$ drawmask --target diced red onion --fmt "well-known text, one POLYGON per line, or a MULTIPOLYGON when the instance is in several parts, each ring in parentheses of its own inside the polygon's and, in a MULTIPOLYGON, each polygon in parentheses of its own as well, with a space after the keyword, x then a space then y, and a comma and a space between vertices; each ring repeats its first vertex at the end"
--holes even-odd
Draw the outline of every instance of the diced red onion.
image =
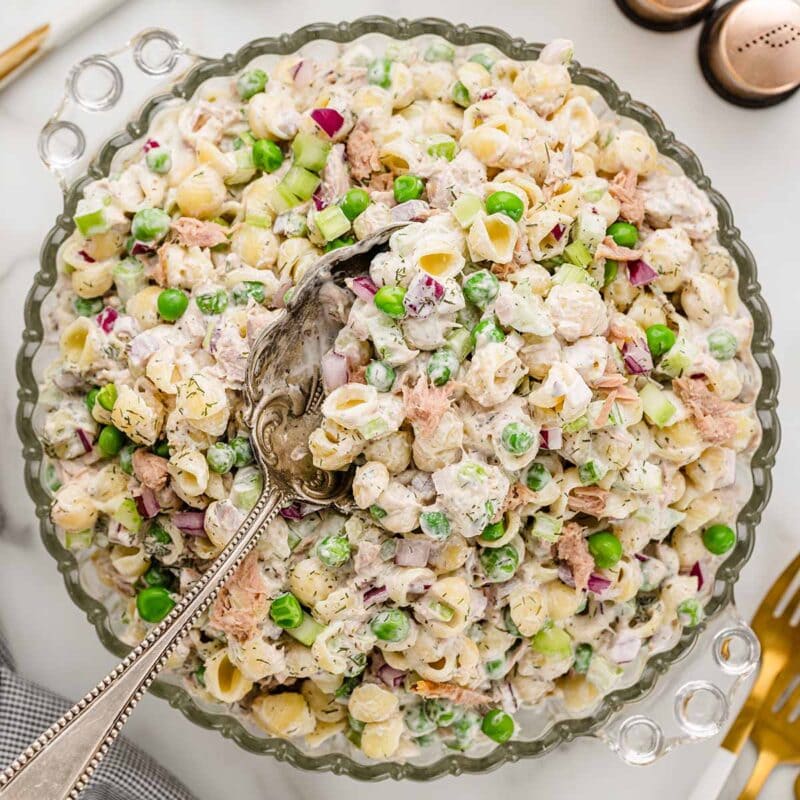
POLYGON ((115 322, 116 322, 119 316, 117 310, 107 305, 97 316, 96 319, 97 323, 105 333, 109 333, 113 330, 115 322))
POLYGON ((279 515, 286 519, 297 520, 303 519, 300 511, 299 504, 293 502, 292 504, 279 510, 279 515))
POLYGON ((480 100, 487 100, 495 97, 497 92, 495 88, 491 88, 483 91, 480 95, 480 100))
POLYGON ((366 591, 362 597, 366 607, 367 606, 382 602, 388 597, 388 589, 384 586, 380 586, 378 587, 374 587, 366 591))
POLYGON ((172 522, 183 532, 189 535, 202 535, 204 532, 204 522, 205 512, 201 511, 184 511, 176 512, 172 517, 172 522))
POLYGON ((689 575, 697 578, 698 584, 698 591, 702 588, 705 582, 705 579, 702 566, 700 561, 696 561, 692 567, 689 573, 689 575))
POLYGON ((144 152, 146 153, 153 149, 159 148, 160 146, 159 142, 153 139, 148 139, 145 143, 143 147, 144 152))
POLYGON ((430 208, 429 203, 417 199, 404 202, 392 207, 391 212, 392 220, 398 222, 408 221, 425 219, 430 208))
POLYGON ((369 275, 362 275, 354 278, 347 283, 348 287, 358 298, 370 303, 373 302, 374 297, 378 290, 378 288, 369 275))
POLYGON ((601 594, 608 590, 611 585, 611 581, 599 575, 593 573, 588 580, 587 588, 595 594, 601 594))
POLYGON ((333 351, 329 351, 321 358, 321 372, 325 391, 329 393, 335 389, 348 383, 348 371, 347 360, 344 356, 333 351))
POLYGON ((141 493, 143 516, 149 519, 155 517, 161 509, 160 505, 154 492, 152 489, 146 486, 142 486, 141 493))
POLYGON ((558 576, 560 581, 571 588, 575 587, 574 577, 571 568, 565 564, 560 564, 558 567, 558 576))
POLYGON ((431 542, 425 540, 407 539, 397 539, 397 546, 394 560, 398 566, 415 567, 422 567, 426 566, 430 554, 431 542))
POLYGON ((431 315, 444 296, 445 290, 443 285, 426 273, 420 272, 414 278, 408 288, 403 300, 404 307, 409 316, 424 319, 431 315))
POLYGON ((410 583, 407 590, 407 594, 412 595, 421 595, 428 591, 431 587, 432 583, 428 581, 415 581, 410 583))
POLYGON ((560 241, 564 234, 566 229, 565 226, 559 223, 555 225, 551 231, 551 235, 553 236, 556 241, 560 241))
POLYGON ((77 436, 81 442, 82 445, 86 453, 92 452, 93 446, 93 439, 88 432, 80 428, 79 427, 76 431, 77 436))
POLYGON ((403 683, 406 673, 387 664, 383 664, 378 670, 377 673, 378 677, 388 686, 394 688, 400 687, 403 683))
POLYGON ((562 428, 549 428, 540 430, 540 446, 542 449, 553 450, 557 450, 561 448, 563 443, 562 428))
POLYGON ((316 123, 329 137, 333 138, 344 124, 344 118, 337 110, 330 108, 318 108, 311 111, 310 115, 316 123))
POLYGON ((143 242, 135 241, 131 249, 131 255, 153 255, 156 251, 148 244, 143 242))
POLYGON ((647 263, 640 259, 640 260, 631 261, 627 263, 628 275, 631 285, 636 286, 646 285, 659 277, 658 273, 647 263))
POLYGON ((97 259, 95 259, 84 250, 81 250, 77 253, 88 263, 95 263, 97 259))
POLYGON ((645 562, 650 560, 650 557, 643 554, 637 553, 636 552, 635 557, 636 559, 641 562, 645 562))
POLYGON ((629 630, 625 630, 617 635, 609 650, 609 656, 615 663, 622 664, 632 662, 637 656, 641 648, 642 642, 641 638, 629 630))
POLYGON ((314 203, 315 209, 316 211, 320 211, 326 208, 328 204, 325 199, 322 195, 318 190, 312 195, 312 199, 314 203))
POLYGON ((623 359, 628 373, 636 375, 641 374, 645 374, 651 371, 654 367, 651 353, 645 342, 625 342, 623 346, 623 359))

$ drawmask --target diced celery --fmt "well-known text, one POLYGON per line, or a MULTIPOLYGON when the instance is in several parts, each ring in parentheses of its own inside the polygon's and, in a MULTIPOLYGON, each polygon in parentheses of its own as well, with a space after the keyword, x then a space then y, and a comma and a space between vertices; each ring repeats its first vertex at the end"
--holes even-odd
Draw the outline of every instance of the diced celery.
POLYGON ((125 498, 122 502, 110 516, 121 525, 134 533, 138 533, 142 523, 142 518, 137 508, 135 501, 131 498, 125 498))
POLYGON ((110 224, 107 217, 105 209, 103 207, 75 216, 74 221, 81 234, 86 237, 91 237, 106 232, 110 229, 110 224))
POLYGON ((317 213, 314 219, 317 228, 327 242, 331 241, 341 236, 350 230, 351 225, 350 221, 338 205, 332 205, 317 213))
POLYGON ((263 477, 258 467, 252 466, 239 469, 233 481, 230 492, 230 500, 241 511, 249 512, 256 504, 263 490, 263 477))
POLYGON ((676 408, 669 400, 663 391, 655 383, 648 383, 640 390, 639 394, 642 404, 644 414, 651 423, 659 427, 664 427, 669 424, 676 412, 676 408))
POLYGON ((321 171, 325 165, 332 145, 309 133, 298 133, 292 144, 293 159, 295 165, 317 172, 321 171))
POLYGON ((563 425, 562 429, 564 433, 575 433, 587 427, 589 424, 588 418, 584 415, 577 419, 563 425))
POLYGON ((451 206, 451 211, 462 228, 466 229, 470 227, 478 215, 483 209, 483 201, 476 195, 467 193, 460 196, 455 200, 451 206))
POLYGON ((65 542, 67 549, 72 551, 85 549, 91 546, 94 536, 94 532, 91 528, 77 532, 66 531, 65 535, 65 542))
POLYGON ((622 668, 603 657, 595 653, 591 659, 586 674, 587 680, 595 686, 600 692, 604 694, 610 691, 618 681, 623 672, 622 668))
POLYGON ((538 512, 534 516, 533 526, 531 528, 531 535, 540 539, 551 542, 556 541, 562 530, 563 525, 563 521, 560 519, 542 512, 538 512))
POLYGON ((454 615, 454 611, 450 606, 438 601, 432 601, 429 605, 429 607, 434 614, 441 620, 446 622, 451 620, 454 615))
POLYGON ((672 377, 680 377, 691 365, 695 357, 695 348, 685 337, 679 336, 672 348, 662 357, 658 365, 659 370, 672 377))
POLYGON ((287 633, 306 646, 309 647, 313 644, 317 637, 325 628, 315 620, 306 612, 304 612, 302 621, 299 626, 286 630, 287 633))
POLYGON ((247 182, 252 178, 256 170, 253 159, 252 148, 244 147, 234 151, 233 155, 235 166, 235 171, 225 179, 225 183, 229 185, 235 185, 247 182))
POLYGON ((281 183, 291 194, 302 200, 307 200, 311 198, 321 181, 318 175, 298 165, 293 165, 286 174, 281 183))
POLYGON ((593 253, 606 236, 606 221, 601 215, 589 208, 583 207, 578 212, 573 230, 575 240, 582 243, 593 253))
POLYGON ((568 262, 579 267, 587 267, 592 263, 593 259, 592 255, 584 243, 580 241, 574 241, 564 248, 564 256, 568 262))
POLYGON ((578 474, 581 481, 584 485, 594 484, 601 480, 606 471, 594 460, 590 460, 578 467, 578 474))
POLYGON ((300 204, 301 200, 296 197, 288 188, 285 184, 279 183, 275 188, 270 191, 267 197, 267 202, 271 209, 277 214, 285 213, 300 204))
POLYGON ((252 215, 248 214, 245 218, 245 223, 260 228, 271 228, 271 218, 265 215, 252 215))
POLYGON ((116 287, 117 293, 122 301, 126 302, 137 293, 148 285, 148 281, 144 271, 143 265, 137 258, 128 258, 115 265, 112 270, 112 277, 116 287))
POLYGON ((361 436, 367 441, 376 439, 387 434, 389 426, 387 420, 380 416, 374 416, 357 429, 361 436))
POLYGON ((445 337, 448 346, 455 354, 459 361, 463 361, 472 349, 474 345, 472 334, 466 328, 456 328, 445 337))
POLYGON ((583 283, 591 285, 593 281, 587 270, 585 268, 569 263, 565 263, 558 267, 552 279, 552 284, 562 284, 560 285, 583 283))

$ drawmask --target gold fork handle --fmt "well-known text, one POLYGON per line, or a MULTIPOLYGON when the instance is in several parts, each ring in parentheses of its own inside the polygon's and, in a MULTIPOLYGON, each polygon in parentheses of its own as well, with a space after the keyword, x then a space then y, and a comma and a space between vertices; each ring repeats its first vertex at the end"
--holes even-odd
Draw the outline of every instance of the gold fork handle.
POLYGON ((756 800, 760 792, 774 768, 779 763, 779 759, 773 749, 768 747, 764 747, 759 751, 756 763, 745 787, 737 800, 756 800))
POLYGON ((0 776, 0 800, 61 800, 77 798, 113 742, 138 701, 164 666, 180 640, 215 599, 226 576, 239 565, 256 543, 260 532, 270 523, 286 500, 279 493, 266 491, 214 563, 173 610, 108 676, 24 751, 0 776))
POLYGON ((795 800, 800 800, 800 774, 798 774, 794 784, 794 794, 795 800))

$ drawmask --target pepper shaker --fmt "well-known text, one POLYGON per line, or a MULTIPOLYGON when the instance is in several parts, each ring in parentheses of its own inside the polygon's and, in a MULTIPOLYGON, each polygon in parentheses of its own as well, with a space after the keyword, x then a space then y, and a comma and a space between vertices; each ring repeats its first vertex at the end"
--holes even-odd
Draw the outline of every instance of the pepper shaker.
POLYGON ((756 108, 774 105, 790 97, 800 86, 800 5, 794 0, 735 0, 716 10, 706 23, 700 41, 699 56, 704 75, 714 90, 726 100, 745 107, 756 108))
POLYGON ((659 31, 674 31, 684 29, 696 23, 708 13, 714 4, 715 0, 616 0, 618 6, 633 22, 649 29, 659 31))

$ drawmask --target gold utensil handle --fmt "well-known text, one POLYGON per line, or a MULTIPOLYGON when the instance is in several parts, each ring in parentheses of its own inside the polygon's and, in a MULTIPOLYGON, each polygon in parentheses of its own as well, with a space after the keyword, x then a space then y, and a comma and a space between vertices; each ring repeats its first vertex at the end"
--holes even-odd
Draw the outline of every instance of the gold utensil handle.
POLYGON ((181 639, 216 597, 226 576, 240 564, 256 543, 260 533, 275 517, 279 508, 288 501, 278 492, 265 491, 242 525, 216 560, 169 615, 99 684, 23 752, 0 776, 0 799, 5 800, 75 800, 86 785, 139 700, 163 667, 181 639))
POLYGON ((759 751, 756 763, 745 787, 737 800, 757 800, 758 796, 772 771, 779 762, 776 751, 771 748, 763 748, 759 751))

